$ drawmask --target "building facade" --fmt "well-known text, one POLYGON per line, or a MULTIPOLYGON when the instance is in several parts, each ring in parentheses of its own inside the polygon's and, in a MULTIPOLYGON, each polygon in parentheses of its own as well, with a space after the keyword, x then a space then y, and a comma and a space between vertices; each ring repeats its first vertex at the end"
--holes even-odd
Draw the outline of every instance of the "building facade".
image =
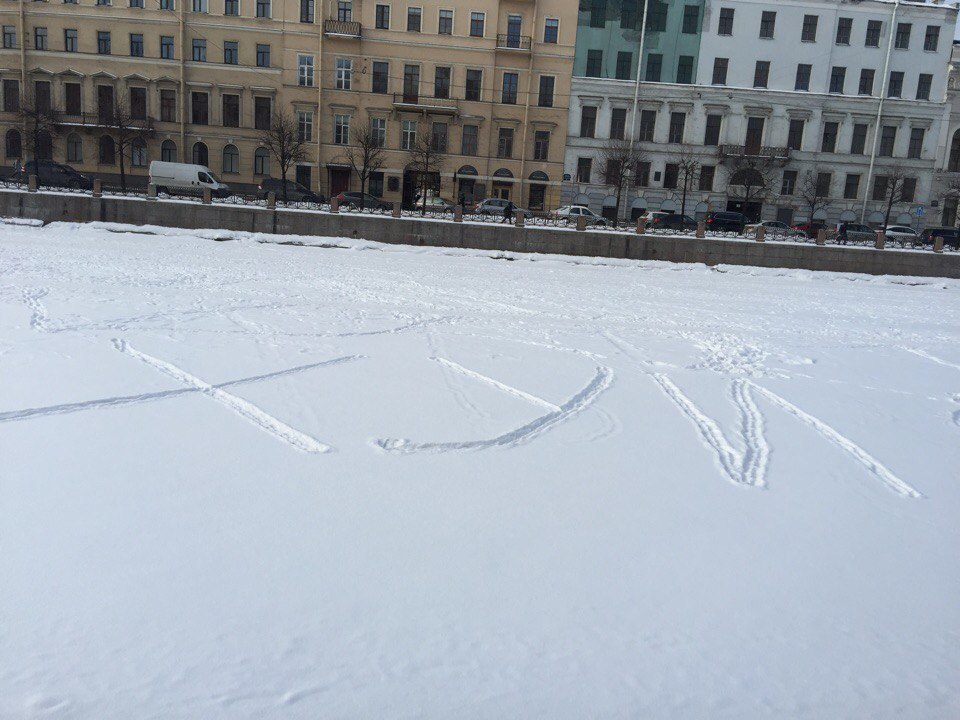
POLYGON ((457 2, 394 3, 389 0, 82 0, 61 3, 0 0, 3 41, 0 51, 0 117, 8 166, 30 154, 65 162, 94 176, 116 179, 119 159, 107 108, 118 105, 148 129, 143 143, 133 142, 123 159, 135 182, 144 183, 150 159, 204 163, 229 184, 250 190, 263 178, 280 176, 276 161, 262 142, 278 111, 289 116, 308 145, 307 157, 291 172, 299 182, 326 195, 360 188, 346 156, 361 128, 369 129, 385 149, 383 165, 370 179, 369 191, 388 200, 411 200, 415 191, 410 150, 418 137, 428 137, 441 156, 434 183, 442 197, 469 200, 495 194, 540 210, 559 203, 576 29, 575 13, 566 0, 482 0, 468 4, 457 2), (57 129, 41 142, 31 143, 23 112, 42 105, 56 109, 57 129))
POLYGON ((794 223, 812 219, 830 222, 863 220, 876 224, 884 221, 889 187, 898 186, 891 221, 916 220, 916 207, 935 195, 934 172, 947 144, 949 117, 946 92, 957 9, 939 2, 901 4, 871 0, 854 3, 831 0, 693 0, 649 1, 645 33, 621 26, 636 26, 633 15, 643 15, 644 0, 600 1, 581 9, 568 132, 564 200, 584 203, 612 216, 616 198, 597 164, 613 139, 632 139, 642 156, 620 210, 621 217, 634 217, 645 210, 683 211, 691 215, 716 210, 737 210, 753 217, 794 223), (608 51, 596 41, 604 32, 620 38, 607 46, 622 59, 601 56, 608 51), (643 57, 637 82, 636 61, 626 70, 631 45, 634 57, 643 57))

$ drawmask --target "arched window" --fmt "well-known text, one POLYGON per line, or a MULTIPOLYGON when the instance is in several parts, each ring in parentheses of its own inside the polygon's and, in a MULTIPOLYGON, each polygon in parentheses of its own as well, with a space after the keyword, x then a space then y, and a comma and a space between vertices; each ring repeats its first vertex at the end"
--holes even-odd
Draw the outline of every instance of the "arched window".
POLYGON ((239 152, 236 146, 229 144, 223 148, 222 165, 222 173, 239 173, 239 152))
POLYGON ((168 139, 163 141, 161 145, 161 160, 165 162, 177 162, 177 149, 176 145, 173 141, 168 139))
POLYGON ((5 134, 5 154, 6 158, 17 159, 21 158, 22 154, 22 139, 19 131, 11 129, 5 134))
POLYGON ((36 159, 41 160, 52 160, 53 154, 53 145, 52 138, 49 132, 43 131, 38 134, 36 142, 35 155, 36 159))
POLYGON ((270 157, 267 148, 260 147, 255 151, 254 164, 254 173, 258 175, 270 175, 270 157))
POLYGON ((67 149, 66 152, 67 162, 82 162, 82 141, 79 135, 73 133, 67 136, 66 145, 67 149))
POLYGON ((953 172, 960 171, 960 128, 954 134, 952 139, 948 163, 948 171, 953 172))
POLYGON ((193 147, 193 163, 199 165, 208 166, 209 162, 209 156, 208 149, 205 143, 201 142, 196 142, 193 147))
POLYGON ((147 148, 145 142, 141 139, 137 138, 132 141, 131 146, 131 165, 134 167, 145 167, 147 164, 147 148))
POLYGON ((98 160, 99 164, 103 164, 110 165, 115 164, 115 146, 112 136, 104 135, 99 138, 98 147, 98 160))

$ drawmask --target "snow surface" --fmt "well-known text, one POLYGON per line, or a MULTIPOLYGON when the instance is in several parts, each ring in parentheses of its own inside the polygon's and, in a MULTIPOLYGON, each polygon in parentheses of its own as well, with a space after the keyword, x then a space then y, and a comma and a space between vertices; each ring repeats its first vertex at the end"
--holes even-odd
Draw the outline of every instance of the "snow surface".
POLYGON ((391 247, 360 241, 56 224, 0 228, 0 718, 176 718, 957 718, 960 714, 960 282, 391 247), (264 243, 309 242, 327 249, 264 243))

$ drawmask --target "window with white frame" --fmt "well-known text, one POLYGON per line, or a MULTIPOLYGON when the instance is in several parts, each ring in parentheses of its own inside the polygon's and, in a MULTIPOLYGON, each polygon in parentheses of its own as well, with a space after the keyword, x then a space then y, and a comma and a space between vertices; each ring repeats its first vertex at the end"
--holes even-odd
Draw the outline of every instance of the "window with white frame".
POLYGON ((313 111, 298 110, 296 114, 297 116, 297 129, 299 142, 308 142, 312 141, 313 125, 313 111))
POLYGON ((335 64, 336 68, 335 73, 335 88, 341 90, 350 90, 352 78, 352 59, 348 58, 337 58, 335 64))
POLYGON ((371 141, 374 147, 383 148, 386 144, 386 118, 380 117, 375 117, 371 119, 371 141))
POLYGON ((417 124, 415 120, 403 120, 401 128, 401 150, 410 150, 414 148, 416 142, 417 124))
POLYGON ((334 119, 334 136, 333 143, 339 145, 349 145, 350 123, 350 115, 344 114, 335 114, 334 119))
POLYGON ((310 55, 298 55, 298 82, 299 86, 310 87, 314 86, 314 56, 310 55))

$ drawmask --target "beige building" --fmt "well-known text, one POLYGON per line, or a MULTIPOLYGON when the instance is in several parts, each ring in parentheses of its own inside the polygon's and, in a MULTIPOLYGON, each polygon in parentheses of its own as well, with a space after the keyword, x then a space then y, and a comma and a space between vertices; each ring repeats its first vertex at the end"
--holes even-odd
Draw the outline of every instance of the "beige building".
POLYGON ((383 0, 87 0, 58 2, 0 0, 2 107, 0 114, 7 166, 33 152, 17 108, 49 105, 59 112, 60 125, 49 142, 41 138, 36 153, 100 177, 115 179, 119 160, 104 113, 118 101, 149 130, 144 148, 137 145, 124 154, 129 172, 142 185, 152 158, 204 163, 232 185, 252 189, 262 178, 279 175, 276 161, 259 142, 277 109, 290 115, 309 144, 309 161, 295 167, 296 180, 326 195, 360 187, 346 160, 345 149, 356 140, 356 129, 368 123, 386 147, 384 167, 371 179, 371 191, 389 200, 413 196, 409 148, 417 135, 427 134, 444 153, 439 175, 440 195, 455 200, 498 195, 538 210, 558 205, 576 30, 576 4, 566 0, 490 0, 399 3, 383 0))

